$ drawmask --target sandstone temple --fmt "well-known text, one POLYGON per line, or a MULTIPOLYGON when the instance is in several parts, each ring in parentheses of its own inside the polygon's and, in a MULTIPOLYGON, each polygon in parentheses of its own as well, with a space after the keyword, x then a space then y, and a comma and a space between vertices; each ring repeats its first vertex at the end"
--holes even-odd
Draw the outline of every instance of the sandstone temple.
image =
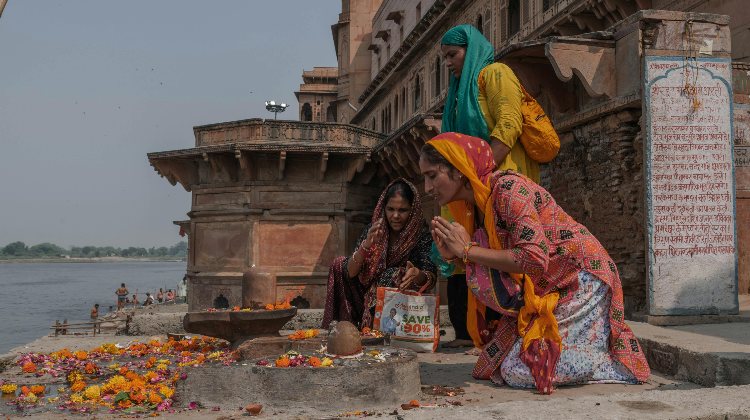
MULTIPOLYGON (((338 68, 316 67, 303 73, 297 96, 300 112, 298 121, 251 119, 194 127, 195 142, 192 148, 151 153, 147 157, 157 173, 193 194, 187 220, 175 221, 189 236, 189 310, 194 311, 222 304, 240 305, 242 274, 253 267, 266 275, 253 291, 262 302, 289 300, 302 309, 323 307, 328 266, 335 256, 351 252, 354 241, 369 218, 380 189, 393 177, 403 176, 421 184, 417 162, 422 143, 438 133, 449 79, 438 45, 443 32, 457 24, 470 23, 480 29, 496 48, 496 59, 512 67, 527 90, 537 98, 552 118, 563 144, 557 158, 542 167, 542 183, 573 217, 585 225, 600 239, 618 265, 622 278, 628 314, 643 314, 650 323, 670 323, 681 317, 728 317, 738 312, 738 295, 750 292, 750 19, 745 1, 665 0, 342 0, 340 15, 330 17, 338 68)), ((427 218, 435 211, 433 203, 423 204, 427 218)))

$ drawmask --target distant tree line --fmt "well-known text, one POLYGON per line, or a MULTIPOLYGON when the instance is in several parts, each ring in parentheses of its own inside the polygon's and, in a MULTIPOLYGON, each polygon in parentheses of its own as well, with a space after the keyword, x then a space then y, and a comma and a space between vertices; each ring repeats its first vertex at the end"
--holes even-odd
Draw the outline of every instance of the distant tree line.
POLYGON ((185 258, 187 251, 187 242, 182 241, 170 247, 154 247, 148 248, 138 247, 118 248, 109 246, 101 247, 91 246, 73 247, 67 249, 51 243, 42 243, 28 247, 24 242, 17 241, 0 248, 0 257, 33 258, 65 257, 80 258, 113 257, 174 257, 185 258))

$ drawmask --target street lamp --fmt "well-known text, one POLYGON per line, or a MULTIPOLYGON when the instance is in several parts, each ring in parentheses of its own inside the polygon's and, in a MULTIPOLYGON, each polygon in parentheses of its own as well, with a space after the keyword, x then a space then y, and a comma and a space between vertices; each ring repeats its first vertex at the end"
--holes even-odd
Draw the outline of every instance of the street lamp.
POLYGON ((275 101, 271 100, 269 101, 265 101, 265 106, 267 110, 274 113, 274 119, 278 118, 277 117, 277 113, 282 112, 284 112, 288 105, 284 103, 277 104, 275 101))

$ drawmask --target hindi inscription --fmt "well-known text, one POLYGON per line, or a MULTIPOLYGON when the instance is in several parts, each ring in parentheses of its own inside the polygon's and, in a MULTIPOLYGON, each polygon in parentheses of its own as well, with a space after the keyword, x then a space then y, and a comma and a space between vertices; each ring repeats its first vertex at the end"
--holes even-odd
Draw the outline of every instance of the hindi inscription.
POLYGON ((736 251, 734 207, 735 200, 732 152, 731 61, 727 59, 688 59, 681 57, 649 57, 646 62, 647 160, 648 176, 649 258, 649 314, 656 315, 719 314, 736 312, 736 251))

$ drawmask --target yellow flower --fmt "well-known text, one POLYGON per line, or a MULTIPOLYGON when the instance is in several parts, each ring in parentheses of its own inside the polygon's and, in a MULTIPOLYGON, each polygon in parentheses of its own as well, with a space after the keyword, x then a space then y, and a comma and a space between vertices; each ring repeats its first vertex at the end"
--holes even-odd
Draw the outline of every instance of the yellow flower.
POLYGON ((24 397, 24 401, 33 404, 37 402, 38 400, 37 396, 33 393, 30 392, 24 397))
POLYGON ((107 367, 112 370, 118 370, 120 368, 120 364, 118 363, 114 363, 107 366, 107 367))
POLYGON ((333 360, 327 357, 324 357, 321 362, 321 366, 325 367, 332 366, 333 364, 333 360))
POLYGON ((123 376, 119 375, 115 375, 106 382, 102 387, 101 391, 104 393, 114 393, 118 392, 124 388, 127 382, 123 376))
POLYGON ((99 386, 97 385, 92 385, 87 388, 84 392, 84 396, 88 399, 90 400, 97 399, 99 398, 101 394, 101 390, 99 386))
POLYGON ((2 392, 2 394, 8 394, 15 393, 17 390, 17 385, 15 384, 5 384, 1 386, 0 387, 0 392, 2 392))
POLYGON ((161 363, 156 366, 156 371, 163 371, 168 369, 168 368, 167 364, 161 363))
POLYGON ((79 403, 83 402, 83 395, 79 393, 75 393, 70 395, 70 401, 75 403, 79 403))
POLYGON ((221 351, 216 351, 209 354, 207 355, 208 359, 217 359, 221 357, 221 351))
POLYGON ((159 387, 159 392, 166 398, 171 398, 173 395, 175 391, 174 389, 164 385, 163 385, 159 387))
POLYGON ((171 361, 167 359, 161 359, 157 361, 157 363, 162 364, 167 364, 167 365, 171 364, 171 361))
POLYGON ((118 354, 122 351, 119 350, 114 343, 106 343, 101 346, 101 348, 102 352, 110 354, 118 354))
POLYGON ((67 378, 68 382, 72 384, 73 383, 78 382, 83 380, 83 375, 78 371, 73 371, 68 374, 67 378))

